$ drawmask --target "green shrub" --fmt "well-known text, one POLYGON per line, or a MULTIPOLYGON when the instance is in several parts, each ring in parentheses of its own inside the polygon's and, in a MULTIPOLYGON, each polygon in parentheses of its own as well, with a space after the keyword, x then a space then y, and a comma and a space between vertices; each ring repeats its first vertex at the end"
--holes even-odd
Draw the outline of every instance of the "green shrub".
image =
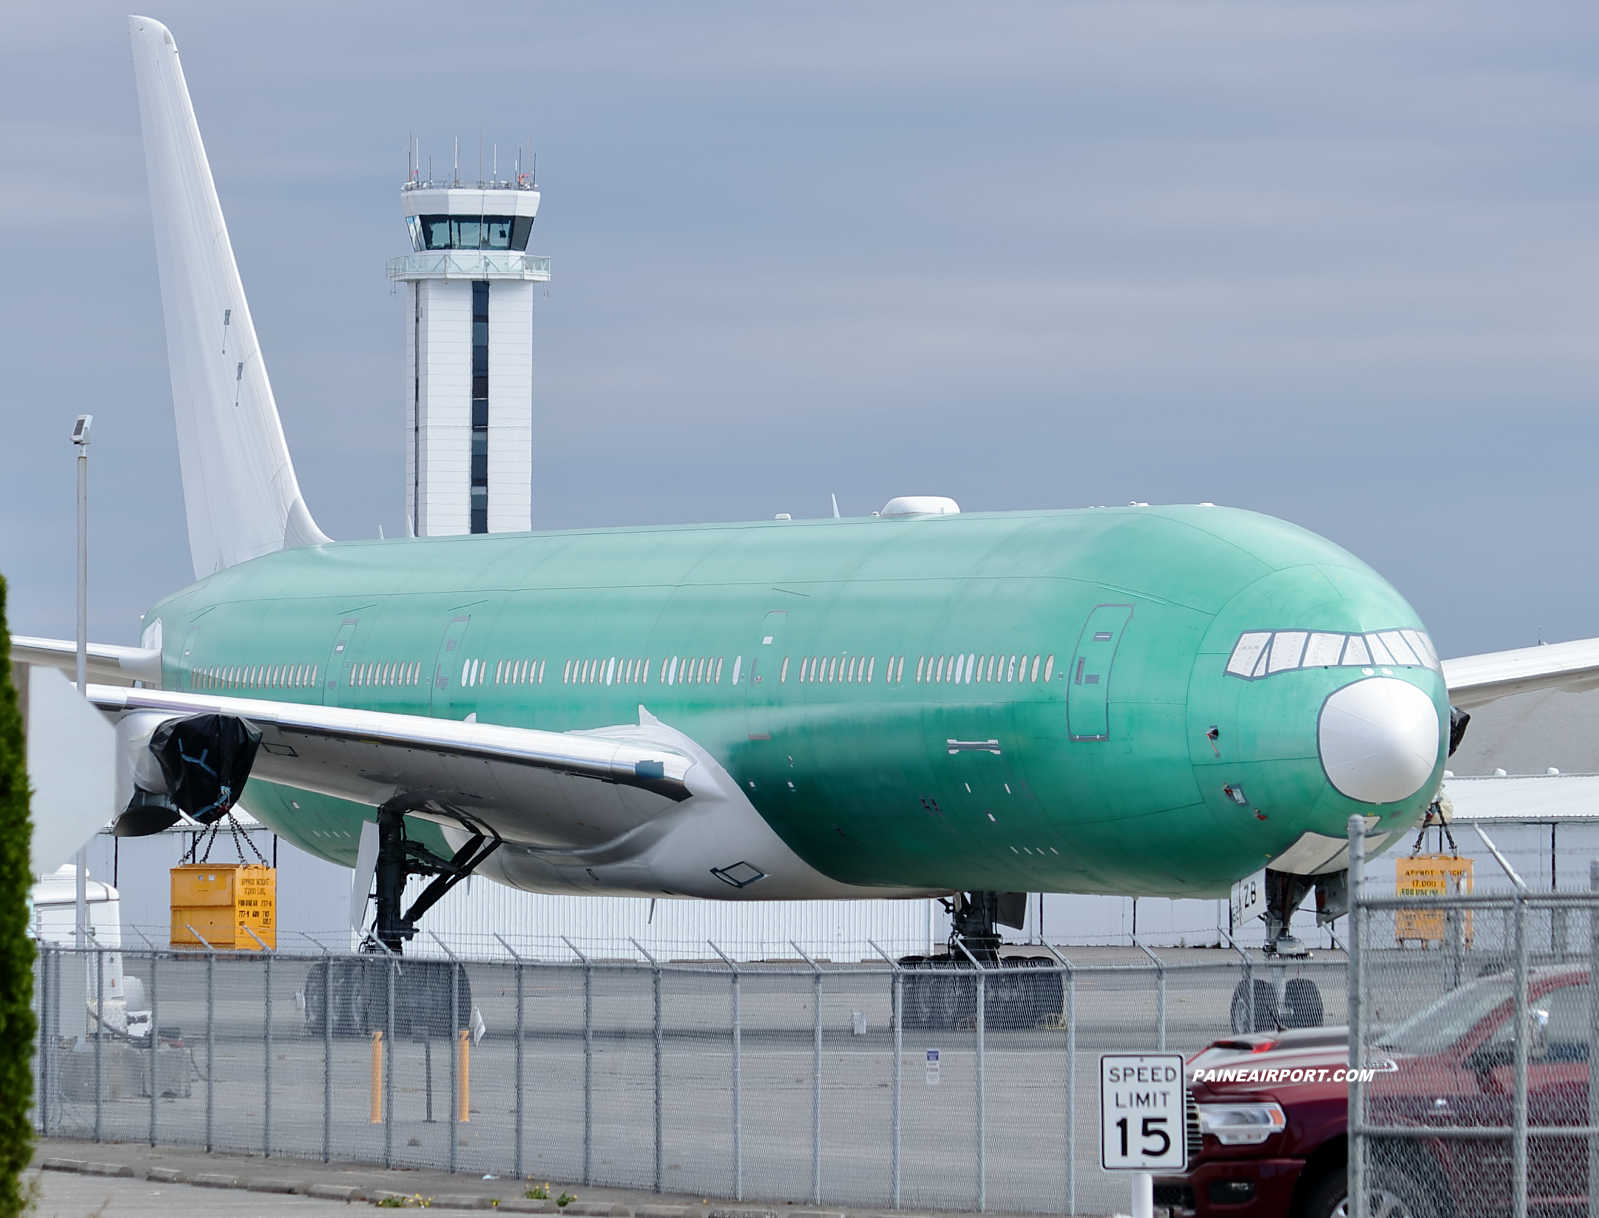
POLYGON ((27 902, 31 886, 29 798, 21 717, 9 659, 9 634, 5 625, 6 584, 0 579, 0 668, 0 1218, 13 1218, 28 1209, 32 1191, 22 1185, 21 1175, 32 1157, 33 1133, 29 1112, 33 1094, 31 1061, 37 1033, 32 1009, 34 945, 28 934, 27 902))

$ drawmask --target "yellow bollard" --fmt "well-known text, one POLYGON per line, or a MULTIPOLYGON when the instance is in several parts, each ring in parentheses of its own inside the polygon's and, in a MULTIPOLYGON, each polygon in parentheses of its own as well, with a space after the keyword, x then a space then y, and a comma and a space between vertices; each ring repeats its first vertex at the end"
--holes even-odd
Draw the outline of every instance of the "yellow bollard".
POLYGON ((374 1030, 371 1035, 371 1056, 370 1123, 376 1124, 382 1123, 383 1035, 382 1030, 374 1030))
POLYGON ((470 1038, 469 1030, 461 1028, 458 1032, 458 1043, 457 1047, 459 1088, 458 1099, 458 1122, 465 1123, 470 1121, 469 1080, 470 1038))

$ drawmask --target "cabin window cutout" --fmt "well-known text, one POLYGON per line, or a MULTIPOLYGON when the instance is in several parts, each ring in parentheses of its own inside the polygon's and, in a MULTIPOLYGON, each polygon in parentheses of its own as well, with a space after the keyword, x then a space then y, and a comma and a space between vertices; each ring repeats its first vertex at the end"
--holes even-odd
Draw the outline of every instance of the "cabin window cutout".
MULTIPOLYGON (((790 664, 789 657, 785 656, 782 662, 780 673, 780 683, 786 683, 786 679, 790 664)), ((717 667, 717 680, 719 683, 720 677, 720 660, 718 660, 717 667)))
MULTIPOLYGON (((1101 741, 1109 739, 1108 712, 1112 669, 1122 635, 1133 615, 1133 606, 1125 604, 1103 604, 1093 608, 1081 633, 1068 675, 1068 735, 1072 741, 1101 741)), ((1030 680, 1036 682, 1043 656, 1031 655, 1030 680)), ((1019 679, 1027 681, 1029 657, 1023 656, 1019 679)))

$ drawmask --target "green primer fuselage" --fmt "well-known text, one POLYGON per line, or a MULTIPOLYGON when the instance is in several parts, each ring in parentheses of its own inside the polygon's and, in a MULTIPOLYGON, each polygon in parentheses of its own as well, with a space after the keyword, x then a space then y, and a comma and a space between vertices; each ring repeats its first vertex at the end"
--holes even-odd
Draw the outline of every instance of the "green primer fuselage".
MULTIPOLYGON (((1409 827, 1426 807, 1444 762, 1416 795, 1393 806, 1358 803, 1331 787, 1317 754, 1317 717, 1326 696, 1360 676, 1349 668, 1306 668, 1245 682, 1223 671, 1241 632, 1255 630, 1365 631, 1423 627, 1401 595, 1355 557, 1324 539, 1268 516, 1212 507, 1138 507, 912 518, 797 521, 341 543, 285 551, 232 567, 160 602, 145 620, 163 619, 165 685, 478 721, 566 732, 636 722, 641 706, 712 753, 789 847, 825 876, 859 886, 1217 896, 1310 832, 1340 837, 1352 812, 1383 816, 1382 832, 1409 827), (316 687, 283 688, 283 666, 316 666, 316 687), (413 680, 410 684, 351 684, 360 677, 413 680), (685 658, 709 676, 685 683, 685 658), (1247 789, 1248 806, 1234 802, 1225 786, 1247 789), (871 677, 847 680, 851 658, 871 677)), ((249 807, 300 847, 348 865, 366 807, 252 782, 249 807)), ((1392 670, 1424 691, 1446 718, 1445 683, 1430 667, 1392 670)))

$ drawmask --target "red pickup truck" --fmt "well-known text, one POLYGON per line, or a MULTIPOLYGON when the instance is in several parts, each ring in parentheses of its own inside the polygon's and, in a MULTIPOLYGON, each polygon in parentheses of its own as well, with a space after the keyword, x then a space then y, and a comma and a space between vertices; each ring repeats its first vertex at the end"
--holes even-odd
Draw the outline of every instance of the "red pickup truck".
MULTIPOLYGON (((1347 1028, 1335 1027, 1240 1035, 1217 1041, 1189 1060, 1189 1082, 1200 1145, 1184 1176, 1157 1178, 1155 1202, 1180 1218, 1341 1218, 1347 1211, 1347 1028)), ((1377 1071, 1367 1082, 1372 1122, 1405 1126, 1512 1125, 1513 1077, 1512 979, 1501 973, 1461 985, 1390 1031, 1378 1033, 1368 1065, 1377 1071)), ((1509 1140, 1439 1138, 1377 1142, 1369 1168, 1373 1218, 1467 1218, 1508 1212, 1512 1188, 1509 1140)), ((1529 982, 1529 1121, 1533 1126, 1586 1125, 1588 1113, 1590 986, 1586 967, 1535 969, 1529 982)), ((1529 1205, 1542 1210, 1587 1208, 1587 1147, 1584 1137, 1533 1137, 1529 1147, 1529 1205)))

